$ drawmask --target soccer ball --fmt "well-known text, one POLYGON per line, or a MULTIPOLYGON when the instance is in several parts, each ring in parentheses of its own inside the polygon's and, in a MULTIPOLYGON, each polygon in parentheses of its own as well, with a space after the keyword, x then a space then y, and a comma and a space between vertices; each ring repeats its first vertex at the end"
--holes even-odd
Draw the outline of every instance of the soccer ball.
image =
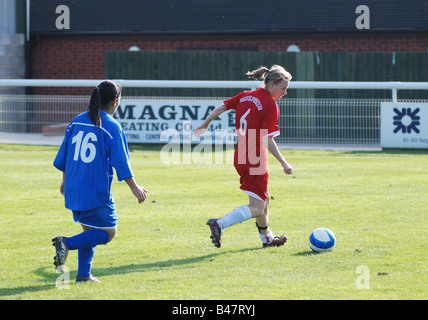
POLYGON ((331 251, 335 245, 336 241, 335 237, 332 231, 326 228, 318 228, 314 230, 313 231, 309 238, 309 245, 311 249, 315 252, 318 252, 331 251))

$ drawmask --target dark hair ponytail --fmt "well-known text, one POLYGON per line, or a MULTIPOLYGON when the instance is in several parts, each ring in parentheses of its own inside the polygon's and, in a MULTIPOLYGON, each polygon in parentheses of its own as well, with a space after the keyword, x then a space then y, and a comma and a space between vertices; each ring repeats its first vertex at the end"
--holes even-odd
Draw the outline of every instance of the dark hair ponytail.
POLYGON ((89 116, 93 124, 97 125, 95 126, 100 126, 101 124, 100 112, 101 106, 101 96, 99 87, 97 87, 92 91, 91 98, 89 104, 88 110, 89 116))
POLYGON ((107 107, 112 101, 120 97, 121 93, 121 86, 109 80, 107 80, 100 83, 97 87, 93 89, 90 100, 88 110, 88 114, 93 124, 97 126, 101 126, 101 121, 100 110, 107 107))

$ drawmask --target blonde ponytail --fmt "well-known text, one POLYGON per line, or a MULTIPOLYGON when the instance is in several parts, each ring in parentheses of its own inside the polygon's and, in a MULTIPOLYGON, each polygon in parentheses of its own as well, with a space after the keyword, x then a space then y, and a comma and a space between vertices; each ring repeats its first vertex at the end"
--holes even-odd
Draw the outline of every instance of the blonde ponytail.
POLYGON ((257 80, 261 80, 265 79, 266 75, 269 73, 269 69, 265 67, 261 67, 257 69, 250 72, 249 70, 246 74, 246 75, 251 78, 253 78, 257 80))
POLYGON ((280 82, 284 80, 289 81, 292 79, 292 75, 284 68, 278 65, 274 65, 269 69, 265 67, 261 67, 257 69, 252 71, 249 71, 245 74, 249 77, 258 80, 264 80, 264 84, 265 88, 271 81, 275 84, 280 82))

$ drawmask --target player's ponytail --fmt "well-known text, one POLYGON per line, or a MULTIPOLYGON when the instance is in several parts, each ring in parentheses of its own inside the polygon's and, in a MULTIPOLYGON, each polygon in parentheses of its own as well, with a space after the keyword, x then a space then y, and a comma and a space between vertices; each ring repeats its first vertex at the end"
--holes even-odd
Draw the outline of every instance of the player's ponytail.
POLYGON ((292 75, 281 66, 277 65, 274 65, 269 69, 265 67, 261 67, 257 69, 252 71, 249 71, 245 74, 249 77, 258 80, 264 80, 264 84, 265 88, 270 82, 276 83, 275 84, 280 82, 283 80, 289 81, 292 79, 292 75))
POLYGON ((257 80, 263 80, 265 79, 267 74, 269 73, 269 69, 265 67, 261 67, 257 69, 250 72, 249 70, 246 74, 246 75, 251 78, 253 78, 257 80))
POLYGON ((101 88, 97 87, 93 89, 88 109, 88 113, 91 120, 94 125, 99 126, 101 125, 100 111, 101 107, 101 96, 100 89, 101 88))
POLYGON ((112 101, 120 97, 121 93, 121 86, 109 80, 107 80, 100 83, 97 87, 93 89, 90 100, 88 110, 88 114, 93 124, 97 126, 101 126, 101 121, 100 110, 107 108, 112 101))

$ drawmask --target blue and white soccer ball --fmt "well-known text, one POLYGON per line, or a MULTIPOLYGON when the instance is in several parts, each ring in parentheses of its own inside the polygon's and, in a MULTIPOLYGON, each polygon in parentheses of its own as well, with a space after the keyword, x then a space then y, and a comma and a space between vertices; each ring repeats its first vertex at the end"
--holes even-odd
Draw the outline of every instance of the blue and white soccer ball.
POLYGON ((330 251, 334 248, 336 241, 335 237, 332 231, 326 228, 318 228, 314 230, 313 231, 309 238, 309 245, 311 249, 315 252, 319 252, 330 251))

